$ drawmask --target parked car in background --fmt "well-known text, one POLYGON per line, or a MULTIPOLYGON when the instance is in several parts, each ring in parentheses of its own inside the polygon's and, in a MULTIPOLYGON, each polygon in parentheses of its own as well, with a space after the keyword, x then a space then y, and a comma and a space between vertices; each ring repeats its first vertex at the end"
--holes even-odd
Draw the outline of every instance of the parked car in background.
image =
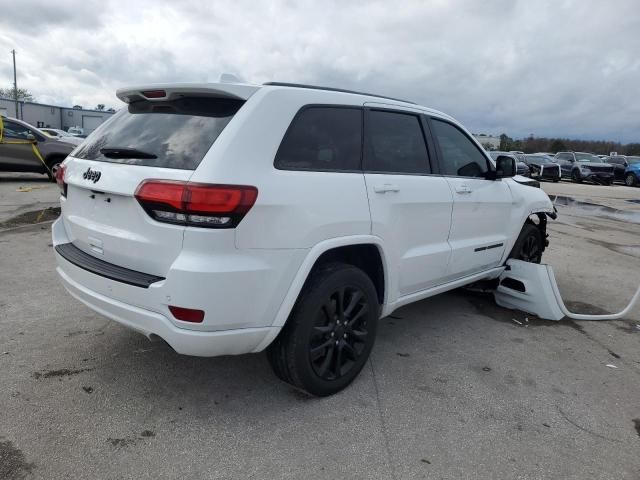
POLYGON ((53 172, 76 146, 70 143, 64 142, 49 136, 35 127, 18 119, 7 117, 2 117, 3 130, 2 135, 3 140, 0 144, 0 171, 15 172, 30 172, 47 174, 52 181, 54 179, 53 172), (42 158, 42 161, 35 152, 34 146, 42 158))
POLYGON ((521 175, 526 177, 530 177, 530 168, 526 163, 519 159, 517 155, 512 152, 496 151, 490 151, 489 153, 492 159, 496 160, 500 156, 506 156, 514 159, 516 163, 516 174, 521 175))
POLYGON ((580 183, 585 180, 600 184, 611 185, 614 177, 614 168, 611 164, 603 162, 600 158, 593 154, 584 152, 559 152, 554 156, 554 161, 560 165, 562 178, 571 178, 575 182, 580 183))
POLYGON ((524 163, 526 163, 530 169, 530 177, 540 180, 549 180, 555 182, 559 182, 561 178, 560 166, 554 162, 552 158, 545 154, 524 154, 524 163))
POLYGON ((40 128, 41 131, 48 135, 61 141, 73 144, 78 145, 82 143, 83 139, 68 133, 63 130, 46 127, 47 128, 40 128))
MULTIPOLYGON (((614 180, 617 181, 622 182, 626 184, 627 176, 627 167, 631 164, 629 159, 633 159, 635 157, 620 155, 606 157, 606 161, 614 166, 614 180)), ((633 160, 632 163, 636 163, 633 160)))
POLYGON ((449 115, 405 101, 328 88, 278 83, 259 85, 218 83, 158 85, 120 89, 116 96, 128 104, 95 131, 58 170, 62 214, 51 229, 59 279, 74 297, 100 313, 152 338, 162 338, 179 353, 203 357, 266 351, 277 377, 314 395, 330 395, 348 386, 364 367, 375 342, 378 320, 404 305, 480 280, 498 278, 508 257, 539 263, 546 245, 547 217, 555 218, 554 206, 544 191, 516 178, 512 157, 498 157, 495 164, 468 131, 449 115))
POLYGON ((627 165, 625 169, 624 181, 626 186, 638 186, 640 183, 640 156, 627 156, 626 161, 627 165))
POLYGON ((68 133, 76 137, 85 138, 86 138, 87 134, 86 136, 83 128, 76 126, 75 127, 71 127, 68 129, 68 133))

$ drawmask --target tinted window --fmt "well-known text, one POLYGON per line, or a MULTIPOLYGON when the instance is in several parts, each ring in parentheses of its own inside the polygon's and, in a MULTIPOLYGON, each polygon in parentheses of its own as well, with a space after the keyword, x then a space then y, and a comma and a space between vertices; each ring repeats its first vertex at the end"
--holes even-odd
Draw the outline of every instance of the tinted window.
POLYGON ((460 130, 456 127, 446 122, 433 119, 432 124, 433 124, 434 134, 439 144, 441 155, 440 161, 441 173, 444 175, 450 175, 472 177, 479 177, 484 176, 488 169, 486 157, 470 139, 460 130))
POLYGON ((4 121, 4 125, 3 136, 9 138, 15 138, 25 140, 27 140, 27 136, 32 133, 30 129, 20 124, 9 121, 4 121))
POLYGON ((310 107, 303 110, 295 117, 284 138, 277 152, 275 162, 276 168, 283 169, 325 171, 349 171, 360 170, 362 135, 362 109, 354 108, 322 107, 310 107))
POLYGON ((383 111, 369 111, 367 116, 365 142, 366 147, 365 154, 365 170, 373 172, 398 173, 429 173, 429 158, 419 118, 414 115, 383 111))
POLYGON ((240 100, 205 97, 190 97, 169 101, 152 102, 146 101, 135 102, 122 109, 99 127, 93 133, 73 155, 79 158, 108 162, 192 170, 197 167, 216 139, 244 102, 240 100), (106 148, 116 149, 121 148, 131 149, 150 154, 143 158, 106 157, 101 150, 106 148))

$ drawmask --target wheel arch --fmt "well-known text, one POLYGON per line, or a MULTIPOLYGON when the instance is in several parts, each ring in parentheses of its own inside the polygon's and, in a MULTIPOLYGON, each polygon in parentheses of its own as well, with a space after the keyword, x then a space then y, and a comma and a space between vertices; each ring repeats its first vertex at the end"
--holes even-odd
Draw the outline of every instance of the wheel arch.
POLYGON ((553 211, 542 209, 538 210, 536 209, 527 214, 521 222, 517 231, 515 231, 505 249, 501 264, 505 264, 517 240, 525 225, 530 224, 536 226, 540 231, 543 241, 543 253, 545 250, 549 243, 547 229, 548 217, 556 218, 557 214, 553 211))
POLYGON ((315 267, 326 262, 339 261, 355 265, 364 270, 371 278, 376 288, 381 306, 386 303, 389 293, 389 272, 382 240, 378 237, 369 235, 354 236, 333 238, 319 243, 310 249, 298 271, 282 303, 272 326, 281 328, 285 323, 304 285, 315 267), (377 264, 368 265, 361 263, 365 260, 376 258, 362 255, 377 255, 377 264))

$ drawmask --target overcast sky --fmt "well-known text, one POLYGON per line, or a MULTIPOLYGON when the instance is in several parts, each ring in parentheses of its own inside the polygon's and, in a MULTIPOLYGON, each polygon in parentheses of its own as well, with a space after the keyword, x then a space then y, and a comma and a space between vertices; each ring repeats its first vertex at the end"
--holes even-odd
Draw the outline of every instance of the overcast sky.
POLYGON ((474 132, 515 136, 555 136, 640 142, 640 4, 638 0, 454 0, 357 2, 238 1, 46 0, 0 0, 0 86, 12 85, 11 49, 17 49, 18 83, 46 103, 92 107, 99 103, 118 108, 122 105, 114 94, 116 88, 129 84, 171 81, 217 81, 221 73, 233 73, 254 84, 274 80, 334 86, 405 98, 452 114, 474 132))

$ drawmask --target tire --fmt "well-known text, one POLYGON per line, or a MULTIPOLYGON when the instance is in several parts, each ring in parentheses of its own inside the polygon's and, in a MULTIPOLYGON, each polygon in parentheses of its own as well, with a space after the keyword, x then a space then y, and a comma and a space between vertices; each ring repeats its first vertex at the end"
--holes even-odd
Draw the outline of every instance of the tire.
POLYGON ((541 231, 538 227, 530 223, 526 223, 520 233, 510 253, 508 258, 511 258, 533 263, 541 263, 543 250, 543 240, 541 231))
POLYGON ((582 183, 582 178, 577 170, 574 170, 572 173, 571 177, 574 182, 577 183, 582 183))
POLYGON ((54 173, 56 168, 63 162, 65 158, 63 157, 55 157, 51 158, 48 158, 46 162, 48 167, 48 171, 46 173, 49 178, 50 182, 56 182, 55 178, 53 174, 54 173))
POLYGON ((314 396, 327 396, 338 392, 348 386, 356 377, 365 365, 374 344, 380 307, 376 290, 370 278, 360 269, 350 265, 339 263, 332 263, 313 272, 305 284, 284 328, 267 350, 267 357, 278 378, 314 396))
POLYGON ((638 182, 638 181, 634 174, 632 173, 627 173, 627 175, 625 177, 625 185, 630 187, 632 186, 636 186, 638 182))
POLYGON ((558 183, 560 180, 560 178, 554 178, 553 181, 553 183, 558 183))

